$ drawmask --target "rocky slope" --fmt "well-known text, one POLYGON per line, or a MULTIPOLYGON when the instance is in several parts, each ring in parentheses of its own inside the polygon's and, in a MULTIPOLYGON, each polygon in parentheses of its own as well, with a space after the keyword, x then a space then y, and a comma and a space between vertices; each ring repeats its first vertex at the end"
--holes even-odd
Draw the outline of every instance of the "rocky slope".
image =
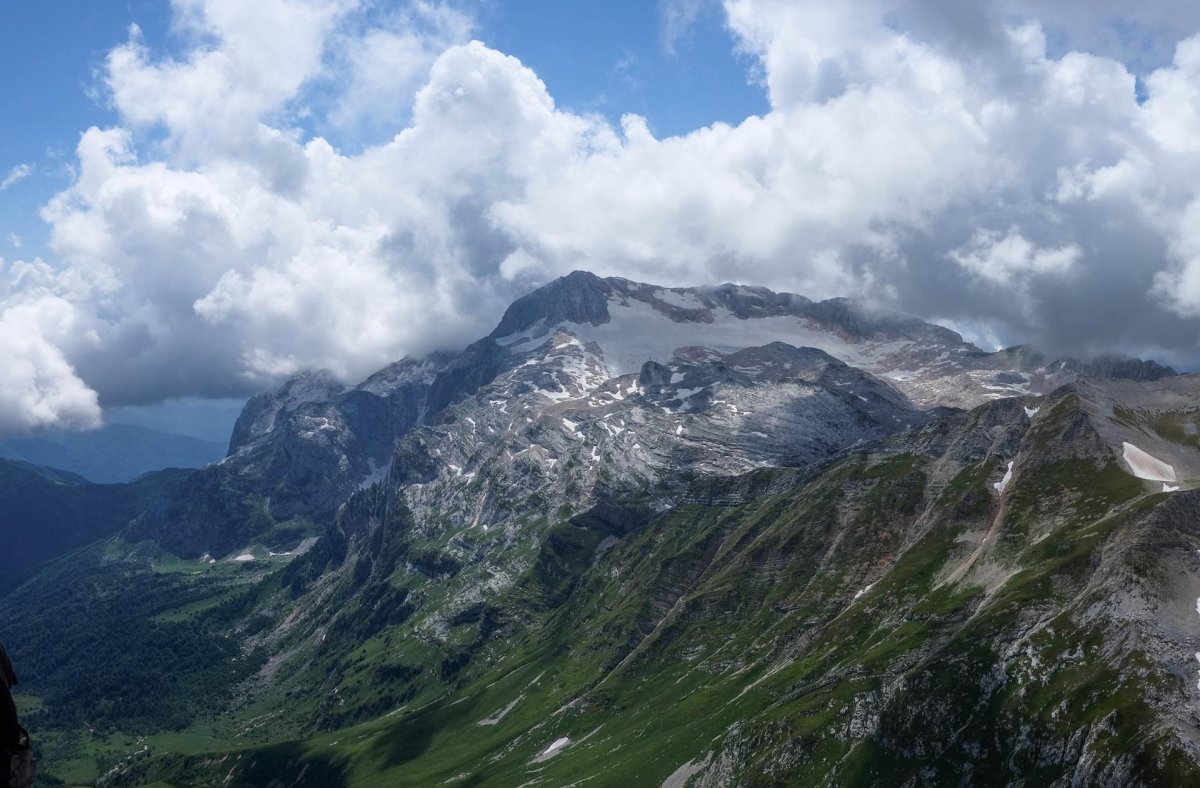
POLYGON ((576 272, 514 303, 491 337, 499 344, 515 348, 539 340, 555 330, 568 330, 583 343, 594 342, 603 349, 603 364, 610 375, 634 373, 646 360, 666 362, 680 346, 695 345, 723 352, 779 341, 795 346, 820 349, 853 366, 888 380, 920 407, 971 407, 992 399, 1017 395, 1044 394, 1081 376, 1155 380, 1172 375, 1172 371, 1155 363, 1115 358, 1087 361, 1048 359, 1023 347, 986 354, 952 331, 911 317, 878 311, 843 298, 814 302, 801 296, 736 285, 699 288, 664 288, 616 278, 601 279, 585 272, 576 272))
POLYGON ((398 362, 358 385, 345 387, 324 373, 309 372, 294 377, 277 390, 252 397, 235 426, 227 458, 183 477, 130 525, 129 539, 148 539, 182 557, 235 555, 253 542, 277 551, 290 551, 329 522, 351 493, 380 479, 399 438, 423 419, 432 382, 451 357, 436 355, 427 359, 398 362))

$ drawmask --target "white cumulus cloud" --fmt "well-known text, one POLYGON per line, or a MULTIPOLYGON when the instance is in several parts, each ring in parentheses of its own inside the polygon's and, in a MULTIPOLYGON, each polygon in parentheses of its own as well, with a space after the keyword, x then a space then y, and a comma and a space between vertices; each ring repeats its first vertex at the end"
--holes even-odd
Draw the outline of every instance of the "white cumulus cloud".
POLYGON ((1017 278, 1040 274, 1066 273, 1083 257, 1080 248, 1074 245, 1054 248, 1037 248, 1014 228, 1005 234, 982 231, 976 234, 968 245, 951 253, 952 258, 963 267, 982 278, 1000 284, 1007 285, 1017 278))
POLYGON ((99 424, 101 414, 96 393, 77 374, 59 346, 79 331, 76 306, 44 286, 51 277, 44 263, 7 263, 0 257, 0 274, 14 291, 0 287, 0 342, 4 355, 4 373, 0 378, 0 433, 24 431, 48 426, 92 427, 99 424))
MULTIPOLYGON (((0 320, 33 321, 46 374, 109 405, 189 395, 222 396, 245 392, 303 367, 326 367, 351 380, 407 353, 460 346, 489 330, 506 304, 530 287, 577 268, 674 285, 738 280, 822 297, 855 293, 1006 341, 1029 338, 1055 351, 1129 350, 1189 361, 1200 336, 1200 38, 1200 15, 1105 1, 1088 14, 1081 4, 953 4, 924 0, 840 4, 802 0, 726 0, 723 6, 732 46, 749 56, 771 107, 765 114, 668 138, 654 138, 644 118, 630 114, 618 124, 561 109, 532 69, 468 36, 486 34, 460 6, 416 1, 388 14, 356 0, 175 0, 176 27, 192 44, 177 55, 157 57, 136 29, 108 54, 103 77, 118 123, 82 133, 73 183, 43 208, 57 261, 35 277, 6 268, 0 320), (1106 33, 1114 24, 1146 34, 1138 57, 1106 33), (64 317, 48 327, 22 306, 43 297, 64 317), (1106 316, 1137 309, 1139 321, 1113 321, 1106 316)), ((12 423, 42 423, 28 414, 86 422, 86 406, 35 408, 28 397, 0 399, 12 423)), ((682 24, 699 4, 667 2, 682 24)))

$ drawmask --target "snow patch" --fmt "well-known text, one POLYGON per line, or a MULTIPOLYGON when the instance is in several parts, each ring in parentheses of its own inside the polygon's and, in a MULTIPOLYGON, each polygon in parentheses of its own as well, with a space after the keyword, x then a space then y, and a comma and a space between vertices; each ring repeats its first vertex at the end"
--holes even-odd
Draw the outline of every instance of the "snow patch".
POLYGON ((536 337, 539 333, 544 331, 544 318, 542 318, 523 331, 494 339, 497 344, 506 347, 524 343, 536 337))
POLYGON ((364 490, 381 481, 382 481, 390 468, 390 463, 377 464, 372 458, 369 462, 368 472, 358 486, 358 490, 364 490))
POLYGON ((1026 416, 1031 419, 1040 411, 1040 406, 1033 408, 1025 407, 1024 410, 1026 416))
POLYGON ((703 309, 704 305, 694 294, 683 292, 679 292, 668 290, 658 290, 653 295, 660 301, 669 305, 691 310, 703 309))
POLYGON ((674 772, 661 784, 660 788, 684 788, 692 778, 706 769, 712 757, 711 751, 700 758, 685 763, 674 772))
POLYGON ((637 373, 646 361, 669 362, 679 347, 698 346, 726 353, 781 341, 794 346, 818 348, 850 364, 875 368, 875 360, 912 345, 905 341, 875 345, 855 345, 830 332, 809 328, 805 321, 794 316, 740 318, 726 308, 711 309, 712 322, 676 322, 650 304, 640 300, 614 296, 608 302, 609 322, 594 326, 589 324, 566 324, 561 327, 572 332, 584 343, 596 342, 603 350, 605 362, 613 376, 637 373))
POLYGON ((1176 492, 1180 490, 1180 487, 1177 485, 1171 485, 1164 482, 1162 491, 1165 493, 1176 492))
POLYGON ((704 390, 712 384, 710 384, 697 388, 692 388, 678 389, 674 398, 681 400, 685 400, 691 397, 697 393, 704 390))
POLYGON ((1014 462, 1010 461, 1007 466, 1007 469, 1005 474, 1001 481, 996 483, 993 485, 998 492, 998 493, 1003 494, 1006 488, 1012 479, 1013 473, 1014 462))
POLYGON ((556 755, 564 748, 570 744, 570 737, 561 737, 553 742, 534 759, 539 762, 546 760, 556 755))
POLYGON ((255 560, 255 556, 249 553, 244 553, 235 557, 232 561, 241 562, 247 562, 255 560))
POLYGON ((1176 482, 1177 478, 1173 466, 1154 457, 1131 443, 1123 442, 1124 453, 1123 457, 1134 475, 1139 478, 1152 481, 1169 482, 1176 482))

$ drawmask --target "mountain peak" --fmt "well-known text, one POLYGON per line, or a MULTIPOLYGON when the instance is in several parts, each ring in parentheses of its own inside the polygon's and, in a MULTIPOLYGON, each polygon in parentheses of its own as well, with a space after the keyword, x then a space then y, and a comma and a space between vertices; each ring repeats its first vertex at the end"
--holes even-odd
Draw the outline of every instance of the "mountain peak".
POLYGON ((286 380, 274 390, 257 394, 249 399, 235 424, 231 437, 228 454, 232 455, 256 438, 266 434, 272 430, 280 412, 289 412, 306 403, 326 401, 346 389, 329 370, 302 370, 286 380))
POLYGON ((518 333, 531 327, 541 320, 547 325, 565 321, 598 325, 609 321, 608 298, 613 291, 612 283, 589 272, 578 270, 551 282, 514 302, 507 310, 491 336, 498 337, 518 333))

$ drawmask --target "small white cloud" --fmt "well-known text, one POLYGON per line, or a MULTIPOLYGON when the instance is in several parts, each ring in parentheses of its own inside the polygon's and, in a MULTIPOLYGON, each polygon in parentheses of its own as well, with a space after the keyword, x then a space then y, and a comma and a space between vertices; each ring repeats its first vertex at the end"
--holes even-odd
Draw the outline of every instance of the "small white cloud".
POLYGON ((659 0, 659 12, 663 47, 667 53, 674 55, 680 42, 687 37, 698 21, 702 13, 711 6, 715 5, 714 0, 659 0))
POLYGON ((1063 274, 1071 270, 1082 257, 1082 250, 1075 244, 1051 248, 1037 248, 1014 227, 1004 234, 982 231, 977 232, 970 243, 950 253, 950 257, 965 269, 984 279, 1006 286, 1018 278, 1041 275, 1063 274))
POLYGON ((30 164, 19 164, 11 169, 7 175, 0 182, 0 191, 4 191, 31 175, 35 169, 34 165, 30 164))
POLYGON ((22 245, 22 239, 16 232, 12 232, 8 234, 9 245, 15 249, 20 249, 22 245))

